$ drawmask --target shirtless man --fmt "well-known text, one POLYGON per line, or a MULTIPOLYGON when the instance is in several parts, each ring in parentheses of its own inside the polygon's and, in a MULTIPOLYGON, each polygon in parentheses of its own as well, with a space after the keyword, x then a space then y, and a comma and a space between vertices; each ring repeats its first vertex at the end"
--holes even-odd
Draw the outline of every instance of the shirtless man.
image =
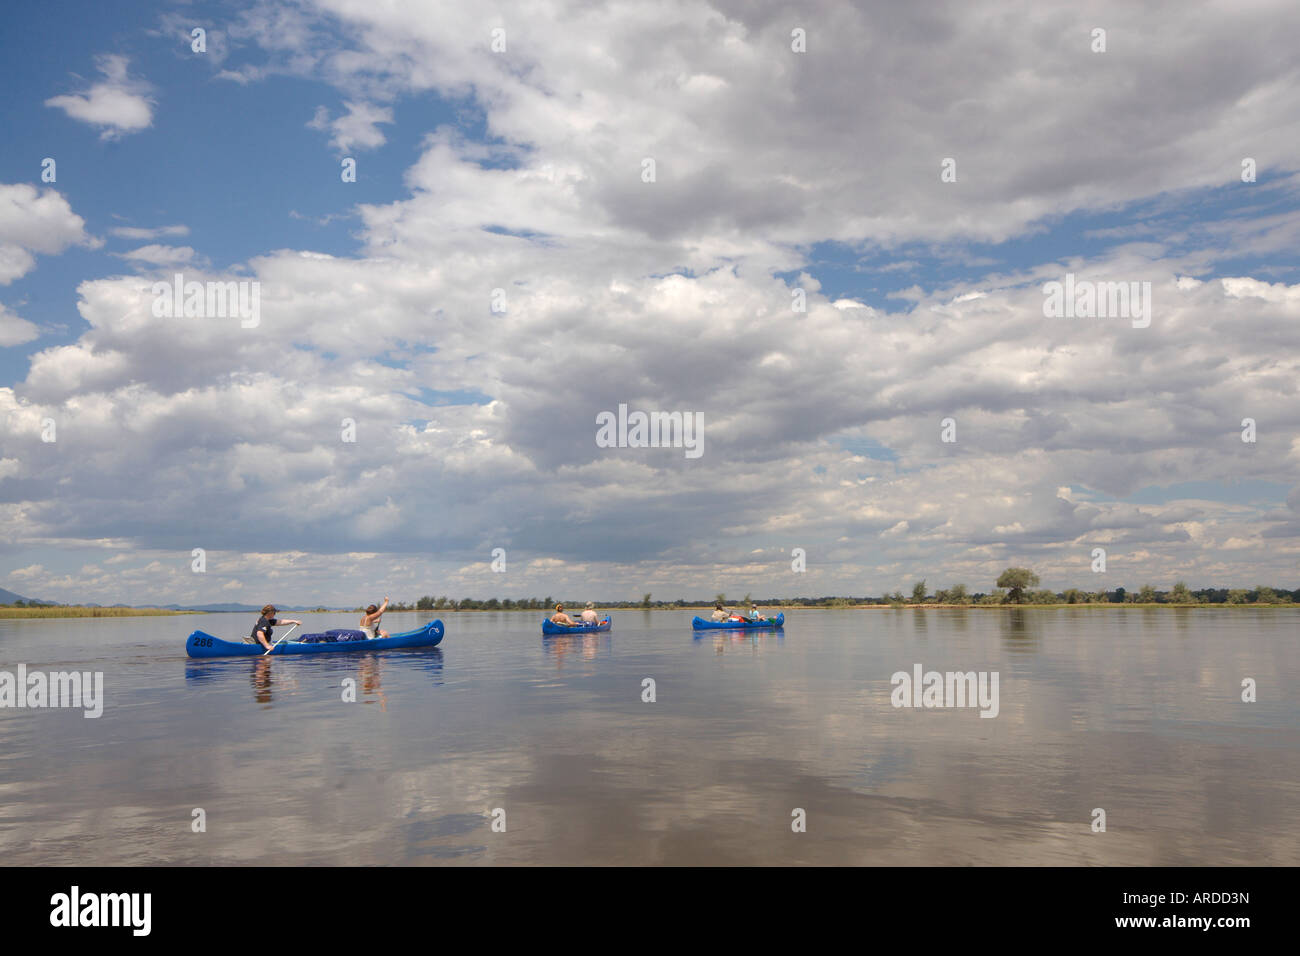
POLYGON ((551 622, 560 625, 573 626, 579 623, 575 621, 564 612, 564 608, 562 604, 557 604, 555 608, 555 613, 550 617, 551 622))

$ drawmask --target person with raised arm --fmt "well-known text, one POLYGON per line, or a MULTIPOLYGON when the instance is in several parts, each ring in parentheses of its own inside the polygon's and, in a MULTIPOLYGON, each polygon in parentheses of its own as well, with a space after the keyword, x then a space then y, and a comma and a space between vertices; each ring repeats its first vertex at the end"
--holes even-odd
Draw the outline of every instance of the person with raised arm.
POLYGON ((368 639, 389 638, 388 632, 380 630, 379 626, 382 616, 389 606, 389 597, 385 596, 381 606, 371 605, 367 606, 360 622, 360 629, 366 633, 368 639))

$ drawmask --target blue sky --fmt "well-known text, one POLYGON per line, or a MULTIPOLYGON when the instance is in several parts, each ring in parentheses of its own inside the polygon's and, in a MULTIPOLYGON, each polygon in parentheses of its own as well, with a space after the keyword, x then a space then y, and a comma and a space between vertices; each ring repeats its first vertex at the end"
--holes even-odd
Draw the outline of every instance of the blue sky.
POLYGON ((1249 18, 1209 2, 1175 32, 1154 15, 1104 3, 1089 15, 1111 24, 1112 51, 1089 50, 1090 27, 1068 11, 1039 11, 997 31, 960 4, 943 8, 949 30, 922 43, 924 15, 824 3, 800 10, 690 1, 647 26, 630 3, 583 12, 557 4, 527 8, 253 0, 228 4, 70 3, 15 9, 0 40, 7 106, 0 124, 0 263, 13 263, 0 287, 1 507, 0 587, 62 600, 259 601, 270 585, 305 604, 344 588, 522 597, 535 593, 883 593, 921 577, 983 588, 1006 563, 1036 566, 1049 586, 1287 582, 1300 554, 1296 509, 1297 131, 1285 5, 1249 18), (179 270, 196 279, 258 281, 265 319, 256 330, 151 320, 145 289, 179 270), (1065 273, 1153 285, 1156 321, 1145 331, 1112 320, 1044 321, 1042 285, 1065 273), (704 414, 708 453, 696 463, 661 450, 597 448, 593 416, 620 404, 704 414), (1099 541, 1117 550, 1115 579, 1094 583, 1085 558, 1099 541), (518 553, 505 580, 487 567, 494 546, 518 553), (788 553, 809 550, 808 578, 791 579, 788 553), (796 21, 814 38, 806 55, 788 49, 796 21), (213 555, 203 575, 190 571, 191 543, 213 555), (791 289, 808 286, 808 312, 790 312, 791 289), (55 449, 36 437, 47 419, 61 427, 55 449), (207 52, 190 50, 190 27, 207 29, 207 52), (944 157, 957 157, 957 183, 939 181, 944 157), (939 421, 957 420, 957 443, 939 441, 939 421), (1244 417, 1259 421, 1258 442, 1239 440, 1244 417), (344 418, 360 423, 356 444, 338 439, 344 418), (357 160, 357 182, 339 180, 342 157, 357 160), (40 182, 42 158, 57 160, 57 182, 40 182), (1241 158, 1256 159, 1257 181, 1241 182, 1241 158), (646 155, 659 164, 655 183, 640 178, 646 155), (492 29, 505 29, 509 48, 492 50, 492 29))
MULTIPOLYGON (((114 227, 184 224, 189 233, 177 243, 193 247, 217 269, 229 269, 277 248, 302 248, 343 256, 356 251, 354 204, 390 201, 404 195, 402 173, 416 159, 424 133, 444 123, 482 135, 472 104, 446 102, 432 92, 394 103, 395 123, 388 127, 385 147, 366 156, 352 185, 340 183, 338 156, 323 148, 326 133, 306 127, 319 105, 339 114, 344 97, 329 85, 299 77, 277 77, 249 86, 215 78, 207 54, 196 54, 174 31, 164 34, 158 3, 141 2, 107 5, 91 2, 62 4, 78 24, 74 31, 39 5, 15 8, 0 44, 5 89, 29 94, 11 98, 3 121, 6 141, 27 147, 0 154, 0 181, 39 183, 43 158, 57 159, 57 187, 87 224, 88 233, 108 239, 100 249, 71 249, 7 288, 7 302, 27 301, 26 317, 50 328, 52 334, 23 347, 4 350, 0 376, 7 384, 22 379, 31 353, 54 342, 73 340, 85 328, 75 323, 78 281, 120 274, 126 267, 116 255, 146 243, 108 235, 114 227), (82 88, 97 77, 94 59, 108 51, 131 58, 132 72, 143 74, 157 103, 150 129, 105 141, 92 128, 44 104, 49 97, 82 88), (305 117, 302 122, 285 123, 285 116, 305 117)), ((194 11, 194 23, 222 23, 223 4, 174 7, 194 11)))

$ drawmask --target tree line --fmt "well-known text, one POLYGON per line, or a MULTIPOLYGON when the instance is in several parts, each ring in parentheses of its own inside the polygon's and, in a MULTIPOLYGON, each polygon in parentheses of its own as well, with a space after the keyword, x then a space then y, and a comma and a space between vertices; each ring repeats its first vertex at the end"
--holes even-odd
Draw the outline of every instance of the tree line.
POLYGON ((1038 588, 1039 576, 1028 568, 1012 567, 1003 571, 990 592, 969 593, 966 585, 960 583, 930 594, 924 579, 914 584, 908 597, 898 590, 878 600, 865 598, 867 603, 985 605, 1012 604, 1168 604, 1182 605, 1203 604, 1289 604, 1300 602, 1300 589, 1291 590, 1260 585, 1252 589, 1208 588, 1192 590, 1182 581, 1176 582, 1170 590, 1160 590, 1150 584, 1144 584, 1135 592, 1121 586, 1111 589, 1090 590, 1070 588, 1061 592, 1038 588))
MULTIPOLYGON (((1204 588, 1192 590, 1181 580, 1165 591, 1146 583, 1133 592, 1122 586, 1092 590, 1073 588, 1060 591, 1039 588, 1039 576, 1029 568, 1007 567, 988 592, 971 592, 963 582, 931 592, 925 579, 914 583, 909 593, 898 590, 878 596, 843 596, 756 598, 749 594, 731 601, 724 592, 715 595, 714 602, 727 606, 790 607, 844 607, 866 605, 902 605, 1099 604, 1165 604, 1182 605, 1205 604, 1300 604, 1300 590, 1258 585, 1253 588, 1204 588)), ((422 596, 414 604, 390 603, 390 610, 452 611, 469 610, 551 610, 557 602, 554 598, 480 599, 422 596)), ((596 606, 607 609, 700 607, 711 602, 685 599, 655 600, 647 592, 640 601, 631 600, 595 601, 596 606)), ((583 606, 585 599, 560 602, 568 606, 583 606)))

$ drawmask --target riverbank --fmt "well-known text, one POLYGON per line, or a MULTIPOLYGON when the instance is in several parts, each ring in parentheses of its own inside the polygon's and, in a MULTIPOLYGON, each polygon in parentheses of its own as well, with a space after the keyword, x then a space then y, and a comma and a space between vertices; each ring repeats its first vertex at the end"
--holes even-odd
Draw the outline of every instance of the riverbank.
MULTIPOLYGON (((1251 608, 1298 609, 1300 604, 1288 603, 1257 604, 1195 603, 1155 603, 955 604, 852 604, 828 606, 790 604, 758 605, 765 616, 774 616, 779 612, 806 612, 836 610, 992 610, 1015 609, 1029 610, 1100 609, 1118 610, 1155 608, 1168 609, 1251 608)), ((189 615, 209 613, 226 613, 238 616, 257 612, 210 612, 153 608, 92 607, 69 606, 65 607, 0 607, 0 619, 115 618, 124 617, 189 615)), ((712 611, 712 604, 652 608, 597 605, 605 613, 712 611)), ((495 609, 475 608, 460 609, 442 608, 431 612, 438 614, 521 613, 549 616, 544 609, 499 608, 495 609)), ((293 614, 353 613, 346 609, 316 609, 293 614)), ((431 613, 427 610, 419 611, 390 609, 390 613, 431 613)))
POLYGON ((151 608, 96 607, 75 606, 43 606, 39 607, 0 607, 0 619, 49 618, 109 618, 143 616, 166 616, 202 613, 194 611, 151 608))
MULTIPOLYGON (((1023 603, 967 604, 846 604, 838 605, 756 604, 762 615, 770 617, 780 613, 851 610, 887 611, 892 610, 995 610, 1018 609, 1026 610, 1093 609, 1125 610, 1130 609, 1210 609, 1215 608, 1300 609, 1300 603, 1183 603, 1152 602, 1144 603, 1059 603, 1048 604, 1023 603)), ((389 613, 413 613, 441 615, 472 615, 484 613, 528 614, 548 617, 552 612, 542 609, 495 608, 443 608, 432 610, 390 609, 389 613)), ((600 614, 625 614, 643 612, 712 612, 714 606, 710 604, 671 606, 646 608, 639 606, 624 607, 597 603, 596 608, 600 614)), ((581 607, 566 604, 566 608, 581 607)))
MULTIPOLYGON (((1271 603, 1267 604, 1253 603, 1234 604, 1222 603, 1163 603, 1159 602, 1137 603, 1079 603, 1071 604, 1062 602, 1049 604, 1013 603, 981 604, 890 604, 852 605, 841 608, 826 608, 855 610, 866 609, 878 610, 921 609, 974 609, 987 610, 1012 609, 1113 609, 1118 610, 1155 608, 1170 609, 1254 608, 1291 609, 1300 608, 1300 604, 1290 603, 1271 603)), ((816 607, 800 607, 796 605, 797 610, 822 610, 816 607)))

